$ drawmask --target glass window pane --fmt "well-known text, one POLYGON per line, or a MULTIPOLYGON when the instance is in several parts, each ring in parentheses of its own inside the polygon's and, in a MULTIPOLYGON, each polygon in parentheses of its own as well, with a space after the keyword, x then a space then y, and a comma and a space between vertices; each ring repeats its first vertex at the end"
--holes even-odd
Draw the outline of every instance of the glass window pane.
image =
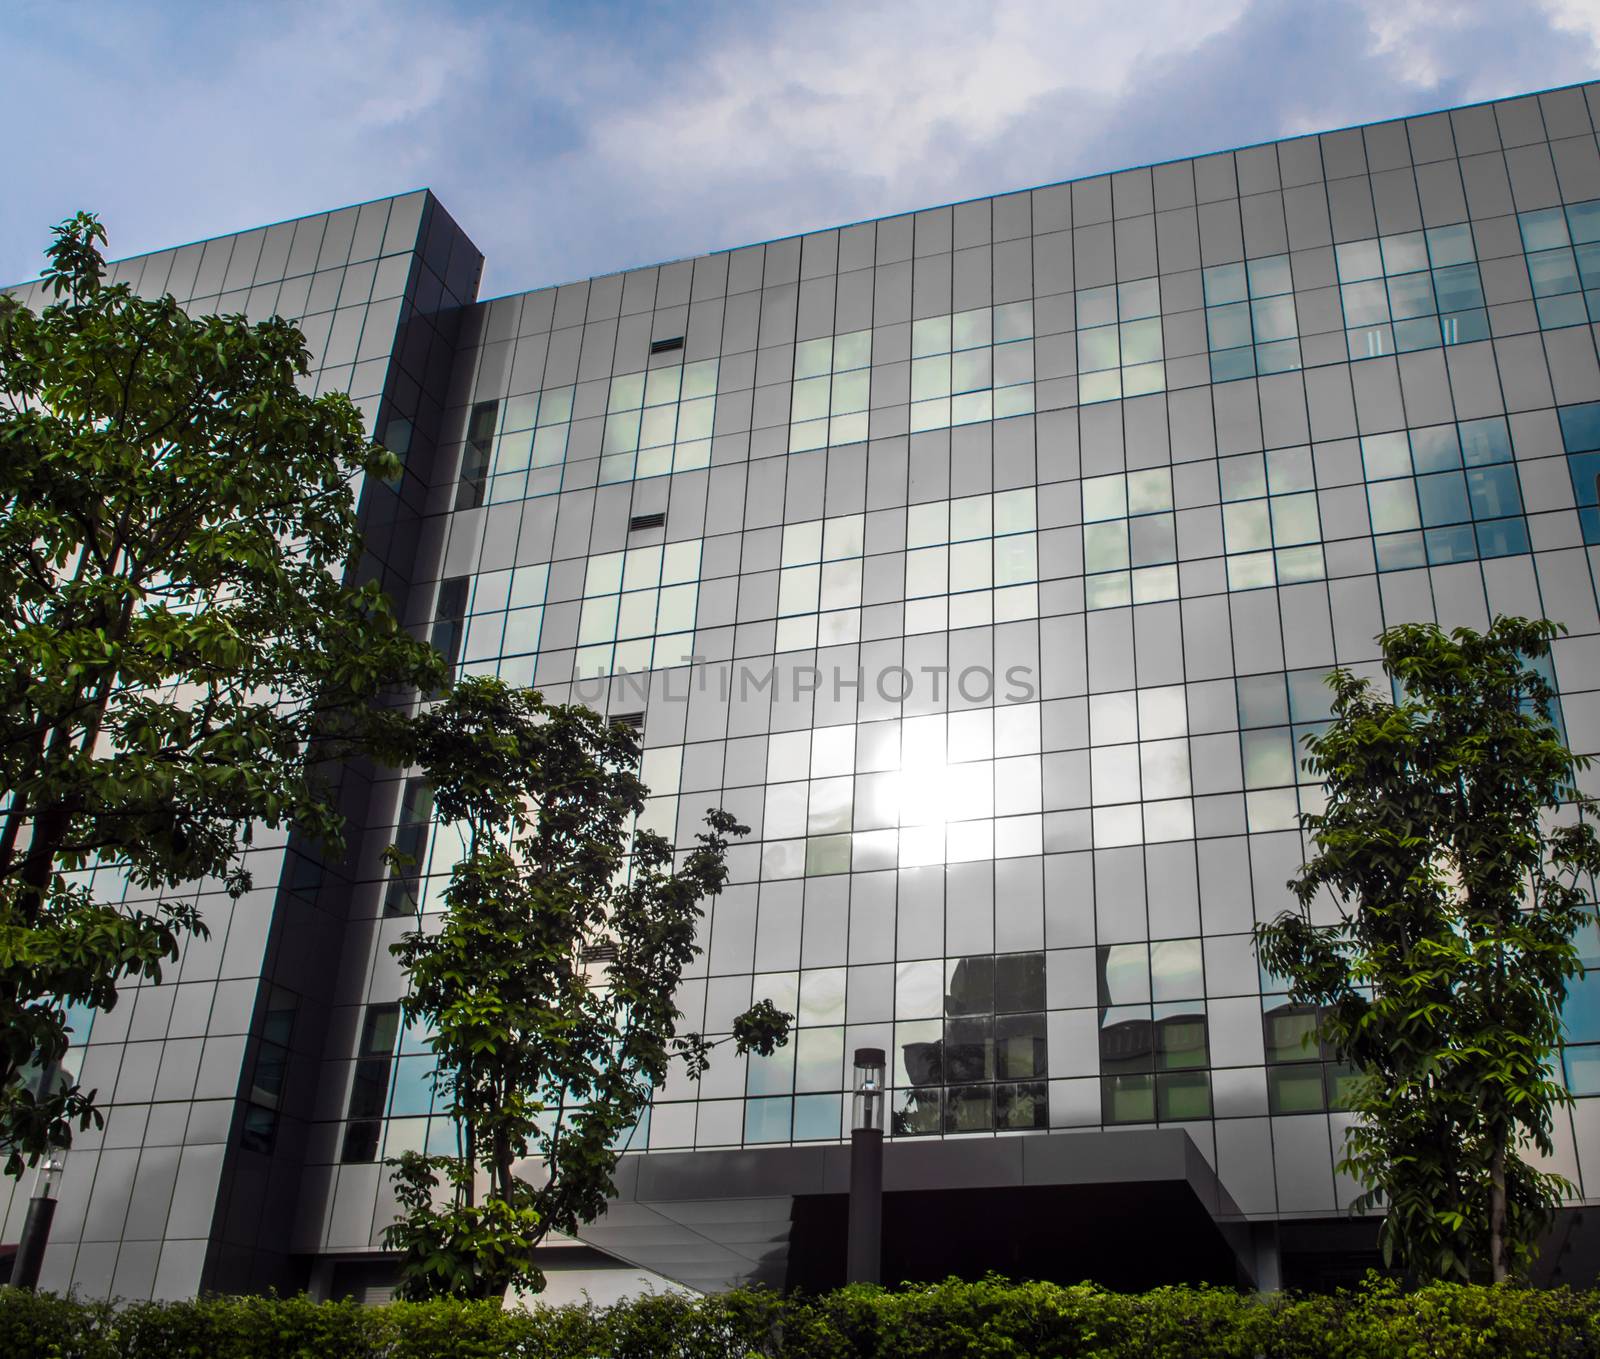
POLYGON ((797 565, 819 561, 821 554, 823 524, 819 519, 802 523, 784 525, 781 562, 785 566, 797 565))
POLYGON ((912 353, 914 358, 949 353, 951 346, 951 318, 947 316, 930 318, 914 322, 912 329, 912 353))
POLYGON ((1086 524, 1083 531, 1085 571, 1092 572, 1125 569, 1129 564, 1129 554, 1127 525, 1125 520, 1114 520, 1109 522, 1086 524))
POLYGON ((992 384, 992 354, 989 348, 977 348, 955 353, 952 362, 951 389, 955 392, 967 392, 988 389, 992 384))
POLYGON ((659 593, 657 631, 664 634, 687 631, 693 628, 697 603, 698 585, 693 583, 664 588, 659 593))
POLYGON ((1320 1111, 1324 1106, 1324 1091, 1321 1064, 1317 1063, 1274 1067, 1268 1067, 1269 1095, 1269 1108, 1273 1114, 1290 1114, 1320 1111))
POLYGON ((912 365, 912 400, 918 401, 947 396, 950 392, 950 357, 942 354, 931 357, 916 359, 912 365))
POLYGON ((1308 491, 1314 488, 1314 471, 1310 450, 1305 448, 1272 449, 1266 456, 1269 488, 1274 495, 1297 491, 1308 491))
POLYGON ((955 314, 952 320, 952 346, 956 351, 991 345, 992 341, 992 314, 990 308, 986 307, 955 314))
POLYGON ((586 645, 614 639, 619 601, 617 595, 586 599, 580 616, 579 645, 586 645))
POLYGON ((1033 530, 1036 526, 1036 496, 1031 487, 1017 490, 996 493, 993 498, 994 533, 1005 534, 1033 530))
POLYGON ((989 589, 993 583, 992 549, 990 541, 986 539, 981 541, 972 541, 955 544, 950 549, 949 567, 950 571, 950 591, 955 592, 977 589, 989 589))
POLYGON ((1021 301, 998 306, 993 309, 994 340, 997 345, 1010 341, 1032 338, 1034 333, 1033 322, 1033 305, 1031 301, 1021 301))
POLYGON ((906 555, 906 597, 917 597, 946 593, 948 578, 948 549, 943 546, 910 551, 906 555))
POLYGON ((1047 1074, 1045 1017, 1043 1013, 1002 1015, 994 1020, 994 1053, 996 1078, 1003 1080, 1023 1080, 1047 1074))
POLYGON ((862 369, 843 374, 835 375, 832 382, 831 411, 835 415, 867 410, 869 403, 869 388, 870 370, 862 369))
POLYGON ((1117 326, 1111 325, 1078 331, 1079 370, 1083 373, 1102 371, 1118 366, 1120 352, 1117 326))
POLYGON ((824 523, 822 558, 828 561, 861 556, 863 548, 864 516, 860 515, 835 516, 824 523))
POLYGON ((1246 787, 1251 789, 1291 785, 1295 782, 1295 756, 1289 731, 1285 728, 1258 728, 1241 732, 1246 787))
POLYGON ((678 366, 653 369, 647 375, 644 400, 645 406, 650 407, 678 401, 680 396, 681 381, 683 370, 678 366))
POLYGON ((1213 350, 1235 348, 1252 343, 1249 305, 1243 302, 1233 304, 1206 308, 1209 345, 1213 350))
POLYGON ((1408 478, 1368 485, 1368 494, 1372 528, 1376 534, 1419 528, 1420 518, 1414 485, 1408 478))
POLYGON ((1512 463, 1468 469, 1466 479, 1471 498, 1473 513, 1477 518, 1494 518, 1521 513, 1522 507, 1515 467, 1512 463))
POLYGON ((1041 1129, 1048 1126, 1047 1086, 1043 1081, 1011 1085, 1005 1084, 995 1087, 995 1126, 1012 1129, 1032 1128, 1041 1129))
POLYGON ((832 366, 835 373, 860 369, 870 366, 872 332, 868 329, 835 336, 833 342, 832 366))
POLYGON ((1200 940, 1196 939, 1155 941, 1150 946, 1150 959, 1153 999, 1160 1001, 1199 998, 1204 995, 1200 940))
POLYGON ((1160 310, 1159 281, 1153 277, 1119 284, 1117 289, 1119 320, 1126 321, 1159 316, 1160 310))
POLYGON ((842 1120, 842 1097, 837 1094, 813 1094, 797 1096, 794 1102, 794 1127, 793 1136, 795 1141, 837 1139, 841 1136, 842 1120))
POLYGON ((1114 286, 1079 291, 1076 296, 1076 318, 1079 330, 1107 325, 1117 321, 1116 290, 1114 286))
POLYGON ((584 591, 586 597, 615 592, 621 589, 624 556, 623 552, 615 552, 590 557, 587 564, 584 591))
POLYGON ((1122 362, 1128 365, 1150 363, 1163 357, 1161 323, 1159 317, 1124 323, 1120 328, 1121 337, 1122 362))
POLYGON ((1472 517, 1469 507, 1465 477, 1459 472, 1446 472, 1417 478, 1417 491, 1422 523, 1427 526, 1433 526, 1466 522, 1472 517))
POLYGON ((948 502, 940 501, 910 506, 907 513, 907 546, 913 548, 934 544, 941 544, 948 541, 948 502))
POLYGON ((1391 275, 1404 274, 1428 268, 1429 261, 1424 234, 1419 231, 1384 237, 1381 242, 1381 250, 1385 274, 1391 275))
POLYGON ((1001 1014, 1043 1009, 1045 1002, 1045 961, 1042 952, 999 954, 994 960, 994 1010, 1001 1014))
POLYGON ((1274 545, 1279 546, 1290 546, 1318 541, 1321 537, 1316 497, 1313 492, 1294 495, 1273 497, 1270 502, 1274 545))
POLYGON ((1129 521, 1130 545, 1130 565, 1137 567, 1156 565, 1176 560, 1176 549, 1174 516, 1168 513, 1142 516, 1129 521))
POLYGON ((620 598, 617 625, 617 637, 622 638, 634 638, 651 635, 655 630, 657 592, 652 589, 623 594, 620 598))
POLYGON ((1089 522, 1122 517, 1127 513, 1127 480, 1121 473, 1106 476, 1086 478, 1082 481, 1083 515, 1085 521, 1089 522))
POLYGON ((1292 279, 1288 255, 1278 255, 1249 261, 1247 267, 1250 296, 1254 298, 1263 298, 1290 293, 1292 289, 1292 279))
POLYGON ((1346 322, 1348 327, 1361 327, 1378 325, 1390 319, 1387 291, 1381 278, 1367 282, 1345 284, 1341 290, 1346 322))
POLYGON ((1475 260, 1475 250, 1470 225, 1460 223, 1446 226, 1427 229, 1426 234, 1430 258, 1435 268, 1458 265, 1475 260))
POLYGON ((1578 291, 1580 287, 1574 258, 1570 248, 1528 255, 1527 264, 1531 283, 1535 297, 1544 297, 1578 291))
POLYGON ((1297 336, 1297 322, 1294 301, 1292 295, 1256 299, 1250 305, 1255 338, 1257 342, 1277 341, 1297 336))
POLYGON ((824 375, 796 381, 793 385, 791 419, 797 421, 821 418, 827 415, 830 389, 830 379, 824 375))
POLYGON ((745 1141, 750 1144, 790 1141, 793 1101, 790 1097, 749 1099, 745 1101, 745 1141))
POLYGON ((611 381, 608 408, 611 413, 624 412, 637 409, 643 404, 645 374, 638 373, 614 377, 611 381))
POLYGON ((1395 320, 1433 315, 1437 309, 1433 289, 1432 276, 1426 272, 1390 277, 1387 281, 1390 309, 1395 320))
MULTIPOLYGON (((1503 417, 1491 417, 1486 419, 1464 422, 1459 426, 1465 463, 1470 466, 1507 462, 1513 457, 1507 424, 1503 417)), ((1564 435, 1566 432, 1566 412, 1562 412, 1564 435)), ((1576 446, 1569 441, 1566 446, 1571 450, 1576 446)))
POLYGON ((1272 545, 1268 506, 1259 500, 1226 504, 1223 509, 1227 551, 1234 552, 1265 548, 1272 545))
POLYGON ((638 410, 608 415, 605 424, 602 451, 605 455, 631 452, 637 449, 641 416, 638 410))
POLYGON ((1210 1118, 1212 1111, 1209 1076, 1206 1072, 1163 1074, 1157 1077, 1157 1113, 1160 1120, 1183 1121, 1210 1118))
POLYGON ((1244 265, 1236 263, 1210 267, 1204 270, 1203 279, 1205 301, 1208 307, 1244 301, 1246 296, 1246 273, 1244 265))
POLYGON ((674 404, 648 408, 644 411, 640 426, 639 442, 641 448, 655 448, 672 443, 675 436, 678 407, 674 404))
POLYGON ((1028 584, 1038 579, 1036 540, 1033 535, 1016 534, 999 539, 994 542, 994 584, 1002 587, 1028 584))
POLYGON ((1406 475, 1411 472, 1410 445, 1405 433, 1392 433, 1365 437, 1361 441, 1366 478, 1374 480, 1406 475))
POLYGON ((1411 431, 1412 455, 1418 472, 1433 472, 1459 467, 1461 463, 1460 440, 1456 426, 1448 424, 1411 431))
POLYGON ((1127 474, 1128 513, 1141 514, 1173 509, 1171 475, 1170 468, 1157 468, 1127 474))
POLYGON ((778 609, 779 615, 791 615, 816 611, 820 592, 820 566, 811 565, 784 568, 780 575, 778 609))
POLYGON ((1269 674, 1240 677, 1236 682, 1239 723, 1242 728, 1287 724, 1290 718, 1284 676, 1269 674))
POLYGON ((1265 465, 1263 457, 1259 452, 1219 460, 1222 500, 1228 501, 1265 496, 1267 492, 1265 465))
POLYGON ((946 1091, 945 1131, 952 1132, 986 1131, 993 1127, 993 1086, 977 1085, 951 1088, 946 1091))
POLYGON ((1525 251, 1532 252, 1568 245, 1569 239, 1566 218, 1562 209, 1558 207, 1517 214, 1525 251))
POLYGON ((1434 284, 1438 307, 1441 312, 1455 312, 1484 307, 1484 301, 1477 264, 1467 264, 1450 268, 1436 269, 1433 274, 1434 284))
POLYGON ((1157 1039, 1156 1066, 1162 1070, 1180 1070, 1204 1067, 1207 1063, 1207 1026, 1204 1014, 1185 1013, 1182 1006, 1176 1013, 1162 1014, 1162 1007, 1157 1006, 1154 1023, 1157 1039))
POLYGON ((1109 1076, 1102 1079, 1103 1115, 1104 1122, 1113 1124, 1155 1121, 1154 1076, 1146 1074, 1109 1076))
POLYGON ((1345 283, 1382 277, 1382 263, 1379 243, 1373 240, 1341 244, 1336 247, 1337 269, 1340 282, 1345 283))

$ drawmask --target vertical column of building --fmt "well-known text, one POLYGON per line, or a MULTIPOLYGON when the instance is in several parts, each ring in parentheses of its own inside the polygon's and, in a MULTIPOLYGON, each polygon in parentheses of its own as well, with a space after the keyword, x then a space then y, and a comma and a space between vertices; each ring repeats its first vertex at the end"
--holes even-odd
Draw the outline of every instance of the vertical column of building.
MULTIPOLYGON (((371 763, 357 759, 328 768, 347 826, 344 854, 336 858, 298 834, 291 834, 262 973, 205 1273, 204 1287, 227 1291, 305 1287, 310 1261, 291 1252, 303 1199, 319 1200, 322 1182, 314 1175, 304 1183, 305 1168, 327 1159, 314 1134, 318 1081, 328 1054, 340 1052, 342 996, 355 981, 345 971, 350 958, 365 957, 371 945, 356 891, 362 860, 387 844, 394 811, 371 763)), ((382 357, 381 395, 366 408, 376 438, 403 460, 403 472, 395 481, 365 480, 358 505, 365 549, 354 578, 379 582, 401 618, 405 615, 419 539, 418 535, 463 308, 474 300, 483 256, 432 196, 425 192, 394 200, 385 245, 406 251, 410 267, 400 305, 363 331, 362 352, 382 357)), ((406 705, 414 696, 396 693, 391 700, 406 705)))
MULTIPOLYGON (((188 940, 160 984, 128 987, 112 1011, 76 1016, 68 1064, 106 1113, 106 1127, 78 1133, 70 1150, 42 1286, 89 1296, 190 1296, 203 1287, 293 1284, 280 1268, 261 1277, 235 1248, 258 1239, 254 1223, 287 1236, 267 1211, 274 1194, 293 1191, 298 1079, 292 1054, 314 1050, 321 1039, 314 1000, 324 979, 314 965, 329 950, 306 921, 326 913, 323 864, 292 835, 258 832, 247 860, 254 888, 235 902, 213 881, 195 887, 209 937, 188 940)), ((348 391, 375 430, 422 429, 411 458, 426 459, 437 427, 437 374, 448 369, 449 314, 475 290, 481 258, 421 191, 122 261, 107 273, 148 298, 171 294, 193 314, 243 314, 254 322, 279 314, 300 323, 311 355, 307 391, 348 391)), ((397 487, 362 487, 362 523, 385 522, 377 571, 390 589, 391 559, 409 550, 393 528, 406 518, 384 501, 417 500, 414 472, 397 487)), ((6 1183, 3 1240, 16 1240, 32 1179, 6 1183)), ((115 871, 98 870, 94 887, 105 900, 136 899, 115 871)), ((31 306, 49 304, 38 285, 22 292, 31 306)))

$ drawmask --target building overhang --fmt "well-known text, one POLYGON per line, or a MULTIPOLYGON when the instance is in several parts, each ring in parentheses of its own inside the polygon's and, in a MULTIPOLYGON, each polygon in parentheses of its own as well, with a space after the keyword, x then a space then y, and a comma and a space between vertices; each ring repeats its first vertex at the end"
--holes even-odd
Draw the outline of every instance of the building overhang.
MULTIPOLYGON (((886 1282, 980 1275, 991 1269, 1010 1275, 1133 1287, 1165 1282, 1254 1283, 1249 1226, 1190 1136, 1181 1129, 1152 1129, 889 1141, 884 1147, 884 1278, 886 1282)), ((713 1292, 751 1284, 819 1289, 842 1283, 850 1157, 849 1144, 627 1154, 616 1169, 616 1191, 604 1216, 579 1231, 580 1239, 617 1258, 698 1290, 713 1292)))

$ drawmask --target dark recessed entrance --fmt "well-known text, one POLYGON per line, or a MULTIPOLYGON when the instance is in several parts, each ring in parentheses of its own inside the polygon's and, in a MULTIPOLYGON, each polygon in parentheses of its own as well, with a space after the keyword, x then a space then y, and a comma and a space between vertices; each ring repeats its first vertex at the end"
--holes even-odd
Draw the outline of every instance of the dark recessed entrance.
MULTIPOLYGON (((915 1191, 884 1195, 884 1282, 933 1281, 953 1276, 976 1280, 990 1271, 1021 1279, 1041 1279, 1067 1284, 1089 1281, 1118 1290, 1143 1289, 1165 1284, 1208 1283, 1230 1286, 1243 1283, 1235 1253, 1187 1184, 1075 1185, 915 1191)), ((841 1195, 797 1197, 794 1203, 786 1285, 817 1292, 843 1284, 847 1199, 841 1195)))

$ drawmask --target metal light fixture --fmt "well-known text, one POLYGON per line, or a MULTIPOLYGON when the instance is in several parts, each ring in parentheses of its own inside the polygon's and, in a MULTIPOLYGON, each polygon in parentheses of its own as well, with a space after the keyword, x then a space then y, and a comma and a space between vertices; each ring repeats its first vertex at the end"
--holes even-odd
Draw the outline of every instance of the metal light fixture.
POLYGON ((852 1107, 852 1142, 847 1255, 847 1281, 879 1283, 881 1274, 882 1187, 883 1143, 887 1097, 885 1052, 880 1048, 864 1048, 855 1050, 852 1107))
POLYGON ((51 1154, 40 1169, 33 1195, 30 1199, 10 1281, 13 1286, 32 1290, 37 1287, 55 1210, 64 1164, 64 1151, 51 1154))

